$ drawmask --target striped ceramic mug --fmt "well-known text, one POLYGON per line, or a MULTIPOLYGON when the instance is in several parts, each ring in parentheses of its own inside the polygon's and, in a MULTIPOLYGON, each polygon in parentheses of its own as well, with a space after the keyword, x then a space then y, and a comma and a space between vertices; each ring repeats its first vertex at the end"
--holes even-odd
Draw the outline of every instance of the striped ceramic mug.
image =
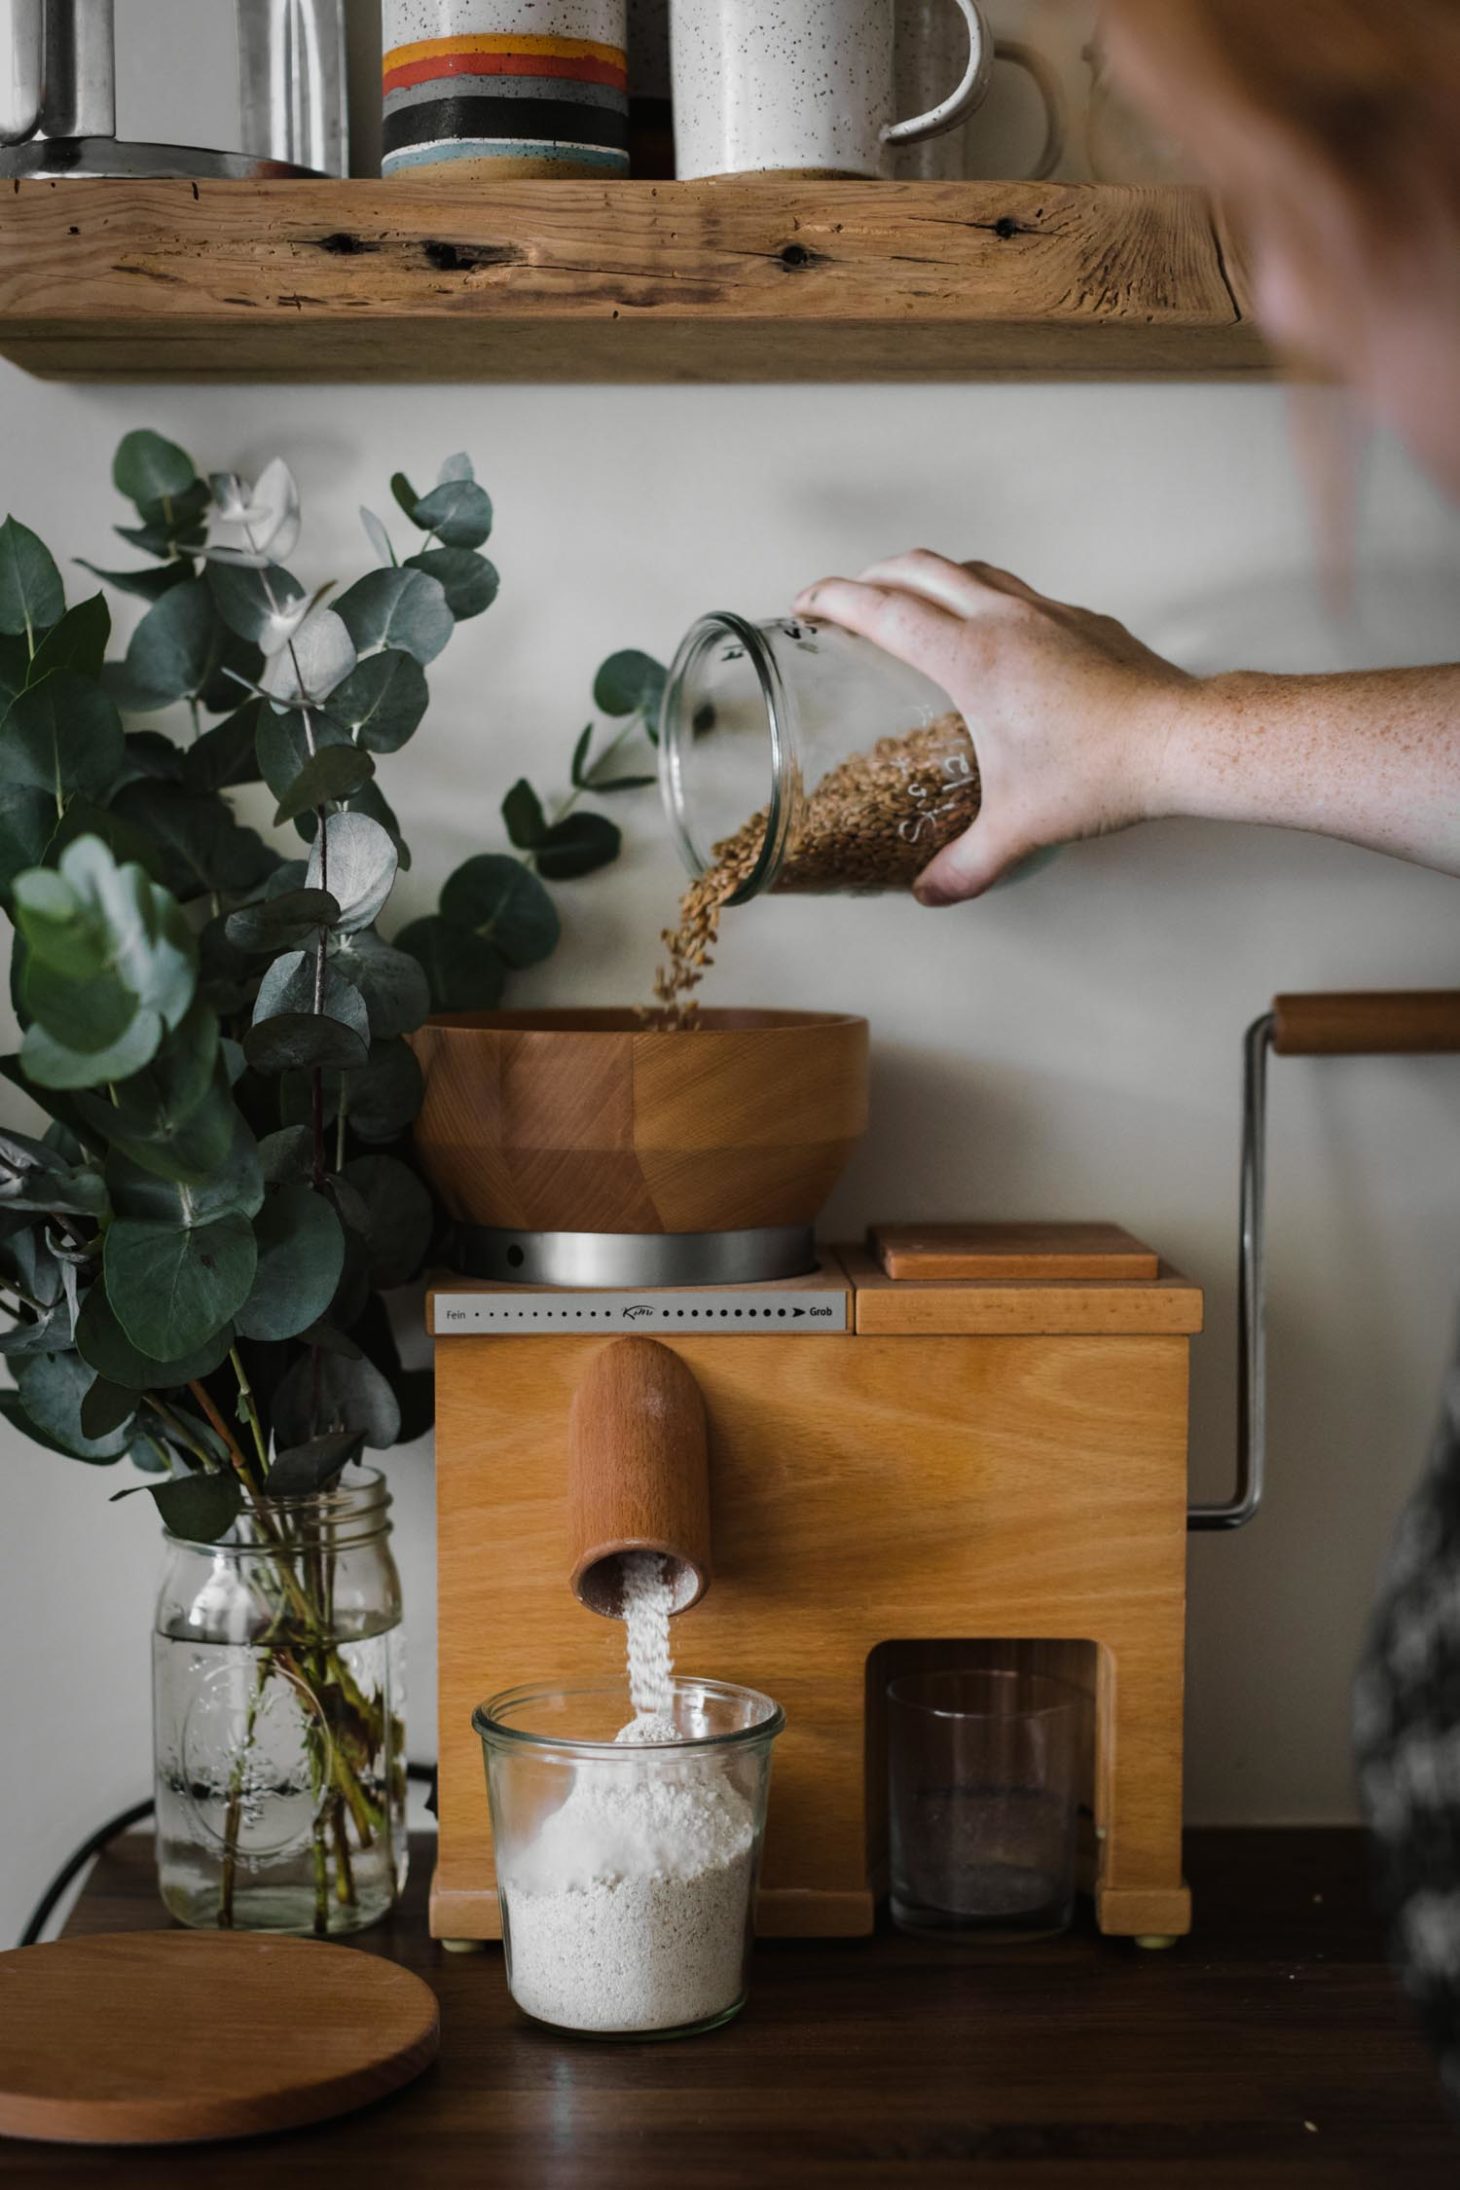
POLYGON ((403 175, 450 162, 452 176, 591 176, 628 173, 626 0, 385 0, 383 174, 403 175))

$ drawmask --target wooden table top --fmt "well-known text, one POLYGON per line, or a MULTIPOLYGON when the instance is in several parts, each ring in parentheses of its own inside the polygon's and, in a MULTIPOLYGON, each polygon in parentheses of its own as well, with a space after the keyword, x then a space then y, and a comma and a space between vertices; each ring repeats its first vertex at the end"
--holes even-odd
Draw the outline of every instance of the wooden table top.
MULTIPOLYGON (((346 2189, 668 2190, 855 2190, 862 2185, 1021 2185, 1036 2190, 1411 2190, 1460 2182, 1460 2135, 1443 2108, 1425 2049, 1387 1972, 1367 1899, 1365 1850, 1356 1832, 1197 1831, 1188 1837, 1198 1930, 1181 1948, 1153 1955, 1082 1929, 1066 1939, 1019 1949, 951 1949, 887 1934, 871 1942, 762 1946, 746 2015, 723 2033, 679 2044, 564 2042, 520 2019, 507 1997, 500 1951, 451 1957, 427 1940, 423 1912, 431 1843, 420 1844, 405 1908, 360 1944, 416 1968, 440 1994, 443 2028, 441 2059, 415 2086, 343 2122, 250 2143, 124 2153, 0 2141, 0 2183, 259 2189, 335 2183, 346 2189)), ((158 1925, 147 1841, 131 1839, 100 1863, 69 1927, 73 1933, 158 1925)), ((138 2030, 138 2046, 167 2048, 166 2030, 138 2030)))

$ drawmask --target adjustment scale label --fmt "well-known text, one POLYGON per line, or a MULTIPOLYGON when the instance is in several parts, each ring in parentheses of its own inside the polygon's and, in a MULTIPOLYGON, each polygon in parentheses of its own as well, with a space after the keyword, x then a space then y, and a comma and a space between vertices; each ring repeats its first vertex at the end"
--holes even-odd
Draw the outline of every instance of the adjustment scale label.
POLYGON ((724 1335, 814 1335, 849 1331, 849 1294, 842 1290, 773 1293, 711 1288, 641 1293, 601 1290, 533 1292, 519 1288, 494 1291, 435 1292, 432 1335, 439 1337, 509 1331, 515 1335, 561 1336, 592 1331, 664 1335, 694 1331, 724 1335))

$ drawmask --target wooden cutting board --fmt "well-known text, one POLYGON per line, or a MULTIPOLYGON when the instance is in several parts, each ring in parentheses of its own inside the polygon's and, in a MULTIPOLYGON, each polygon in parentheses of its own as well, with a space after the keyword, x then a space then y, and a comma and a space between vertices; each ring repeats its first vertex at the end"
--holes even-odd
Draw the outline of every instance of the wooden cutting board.
POLYGON ((871 1246, 886 1275, 895 1280, 942 1282, 965 1280, 1155 1280, 1159 1274, 1159 1257, 1120 1226, 1102 1223, 1032 1223, 901 1224, 873 1228, 871 1246))
POLYGON ((0 1954, 0 2134, 50 2141, 95 2144, 181 2143, 245 2136, 301 2126, 351 2111, 403 2086, 430 2064, 439 2049, 439 2017, 435 1995, 418 1977, 386 1960, 340 1946, 256 1934, 177 1931, 87 1936, 0 1954))

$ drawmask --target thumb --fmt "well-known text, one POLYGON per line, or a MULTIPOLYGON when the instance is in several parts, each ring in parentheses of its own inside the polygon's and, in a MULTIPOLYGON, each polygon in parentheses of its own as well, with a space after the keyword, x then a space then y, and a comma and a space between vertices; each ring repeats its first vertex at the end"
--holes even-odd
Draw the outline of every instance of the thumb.
POLYGON ((980 898, 1029 853, 1031 846, 1020 835, 984 812, 963 835, 945 848, 919 877, 913 894, 924 907, 943 907, 980 898))

